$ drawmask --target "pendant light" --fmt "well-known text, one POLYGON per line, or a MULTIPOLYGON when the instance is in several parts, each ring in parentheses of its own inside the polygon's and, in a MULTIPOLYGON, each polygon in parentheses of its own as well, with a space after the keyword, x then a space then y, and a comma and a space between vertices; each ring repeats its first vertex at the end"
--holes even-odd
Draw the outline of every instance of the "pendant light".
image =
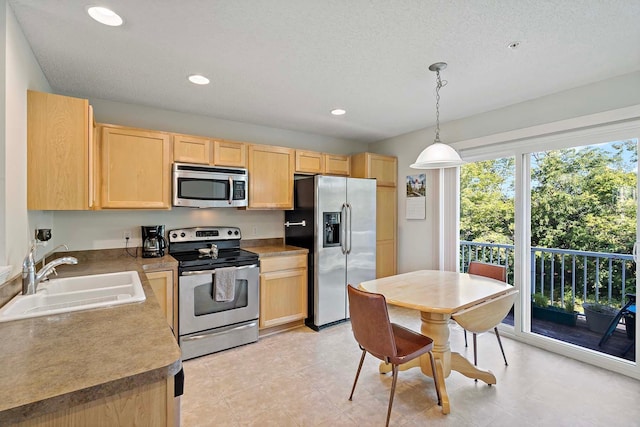
POLYGON ((410 165, 411 168, 418 169, 432 169, 456 167, 465 163, 456 151, 452 147, 441 142, 439 135, 439 103, 440 97, 439 92, 441 88, 447 84, 446 79, 443 84, 439 73, 446 68, 447 64, 443 62, 438 62, 429 66, 429 70, 436 72, 436 126, 434 143, 425 148, 418 157, 415 163, 410 165))

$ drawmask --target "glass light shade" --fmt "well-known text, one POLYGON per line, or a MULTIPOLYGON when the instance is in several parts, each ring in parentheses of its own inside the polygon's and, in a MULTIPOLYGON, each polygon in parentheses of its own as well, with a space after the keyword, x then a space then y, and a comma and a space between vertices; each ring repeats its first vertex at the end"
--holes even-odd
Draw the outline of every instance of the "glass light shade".
POLYGON ((418 157, 415 163, 410 165, 411 168, 418 169, 432 169, 456 167, 465 163, 454 149, 450 146, 440 142, 435 142, 424 149, 418 157))

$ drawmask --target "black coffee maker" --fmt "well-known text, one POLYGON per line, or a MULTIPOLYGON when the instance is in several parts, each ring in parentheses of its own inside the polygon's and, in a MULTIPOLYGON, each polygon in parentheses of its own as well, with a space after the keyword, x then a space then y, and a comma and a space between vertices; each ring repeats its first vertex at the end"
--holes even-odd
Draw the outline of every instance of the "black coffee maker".
POLYGON ((146 258, 155 257, 161 257, 165 255, 166 241, 164 237, 165 227, 164 225, 157 225, 153 226, 141 226, 142 240, 142 257, 146 258))

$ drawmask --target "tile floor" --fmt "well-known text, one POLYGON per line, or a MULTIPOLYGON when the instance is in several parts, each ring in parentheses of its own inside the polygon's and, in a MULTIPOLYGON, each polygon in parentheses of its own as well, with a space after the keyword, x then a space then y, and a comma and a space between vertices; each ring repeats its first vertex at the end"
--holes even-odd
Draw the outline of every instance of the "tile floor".
MULTIPOLYGON (((357 426, 384 425, 392 375, 378 374, 378 360, 368 354, 352 402, 348 398, 361 352, 354 341, 349 322, 315 332, 305 327, 261 339, 256 343, 184 362, 185 376, 185 393, 182 399, 181 421, 183 427, 202 426, 357 426)), ((446 425, 451 426, 593 426, 640 425, 640 381, 636 380, 505 338, 503 342, 510 365, 505 368, 494 334, 486 333, 478 337, 479 365, 490 370, 496 375, 497 385, 490 387, 453 371, 446 382, 451 404, 451 414, 443 415, 437 402, 433 381, 416 369, 400 372, 391 419, 392 426, 446 425)), ((418 312, 391 307, 391 320, 419 331, 420 321, 418 312)), ((465 349, 462 328, 452 324, 451 347, 472 360, 472 348, 465 349)))

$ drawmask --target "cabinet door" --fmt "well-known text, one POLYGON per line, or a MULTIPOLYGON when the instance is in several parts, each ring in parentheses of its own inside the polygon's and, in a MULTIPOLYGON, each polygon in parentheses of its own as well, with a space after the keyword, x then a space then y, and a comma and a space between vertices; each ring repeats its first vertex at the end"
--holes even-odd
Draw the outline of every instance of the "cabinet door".
POLYGON ((262 145, 249 145, 249 208, 266 209, 293 209, 293 190, 294 163, 295 151, 288 148, 262 145))
POLYGON ((170 209, 171 174, 170 135, 166 133, 149 131, 121 127, 103 126, 101 133, 101 203, 103 208, 123 208, 170 209))
POLYGON ((173 271, 159 271, 157 272, 151 272, 145 273, 156 298, 164 313, 170 327, 173 329, 174 314, 173 281, 173 271))
POLYGON ((324 173, 331 175, 350 176, 350 158, 349 156, 329 154, 324 154, 324 173))
POLYGON ((395 187, 397 184, 397 158, 393 157, 371 154, 370 159, 369 173, 371 178, 376 178, 378 186, 391 186, 395 187))
POLYGON ((365 178, 376 178, 378 186, 388 186, 395 187, 397 184, 397 158, 392 156, 387 156, 371 153, 359 153, 351 156, 352 177, 365 178))
POLYGON ((261 274, 260 281, 260 328, 266 328, 287 323, 298 320, 307 318, 307 268, 272 272, 261 274))
POLYGON ((376 231, 376 277, 379 278, 396 274, 396 246, 397 224, 397 192, 395 187, 388 187, 378 186, 376 193, 376 212, 377 216, 376 231))
POLYGON ((210 164, 212 151, 212 142, 208 139, 176 134, 173 137, 173 161, 180 162, 202 164, 210 164))
POLYGON ((247 148, 246 143, 226 140, 217 139, 213 141, 213 164, 217 166, 224 166, 246 168, 247 166, 247 148))
POLYGON ((324 158, 322 153, 310 151, 296 150, 295 155, 295 173, 322 174, 324 171, 324 158))
POLYGON ((31 210, 85 210, 90 208, 93 200, 92 193, 92 178, 93 168, 90 162, 91 125, 93 120, 88 100, 32 91, 27 91, 27 208, 31 210))

